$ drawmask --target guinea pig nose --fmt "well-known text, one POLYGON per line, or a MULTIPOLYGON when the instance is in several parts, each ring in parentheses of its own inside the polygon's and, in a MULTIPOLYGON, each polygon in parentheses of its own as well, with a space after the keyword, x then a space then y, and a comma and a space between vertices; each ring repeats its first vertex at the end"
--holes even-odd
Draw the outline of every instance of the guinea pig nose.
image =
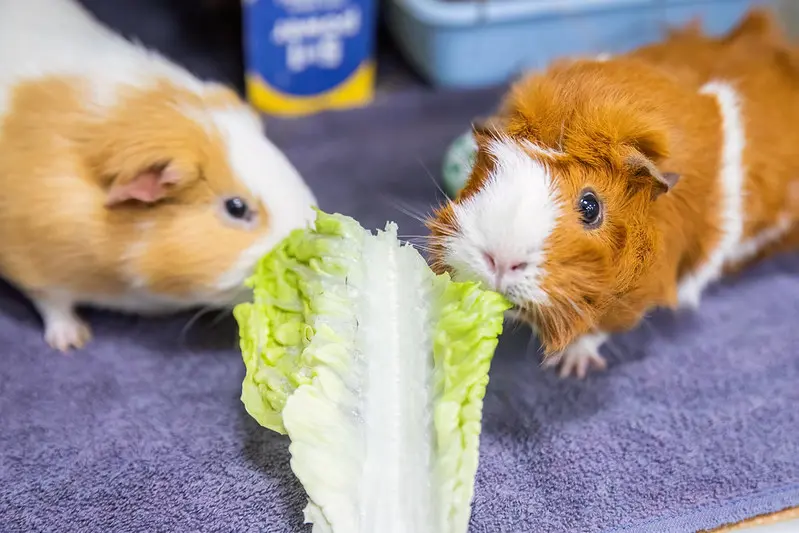
POLYGON ((493 254, 488 252, 484 252, 483 256, 490 270, 495 273, 501 275, 511 271, 518 271, 527 268, 528 264, 526 261, 513 261, 500 258, 493 254))

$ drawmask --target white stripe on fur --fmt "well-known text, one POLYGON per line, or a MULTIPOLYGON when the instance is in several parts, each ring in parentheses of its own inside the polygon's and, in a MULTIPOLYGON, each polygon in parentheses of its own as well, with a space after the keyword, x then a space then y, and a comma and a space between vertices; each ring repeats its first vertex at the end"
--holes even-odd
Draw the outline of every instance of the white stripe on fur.
POLYGON ((729 83, 715 81, 707 84, 701 88, 700 93, 713 96, 717 101, 722 121, 722 146, 720 167, 718 176, 721 200, 720 204, 719 223, 720 234, 718 243, 701 266, 681 280, 678 289, 678 297, 681 305, 691 307, 698 306, 703 290, 711 283, 720 277, 724 266, 735 254, 743 235, 743 190, 746 171, 744 166, 743 155, 746 143, 741 100, 737 92, 729 83))

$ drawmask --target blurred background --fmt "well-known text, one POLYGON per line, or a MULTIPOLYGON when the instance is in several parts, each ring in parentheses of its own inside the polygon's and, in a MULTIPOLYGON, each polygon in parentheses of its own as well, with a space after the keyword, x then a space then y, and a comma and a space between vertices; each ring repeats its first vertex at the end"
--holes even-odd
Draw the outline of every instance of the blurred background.
MULTIPOLYGON (((678 25, 698 16, 712 33, 727 29, 745 10, 755 4, 767 4, 779 10, 788 30, 794 35, 799 31, 799 2, 789 0, 312 0, 82 0, 98 17, 116 29, 164 52, 200 75, 227 81, 244 90, 245 71, 260 75, 290 95, 309 90, 307 78, 331 78, 325 71, 336 70, 339 63, 307 60, 303 72, 293 72, 295 80, 283 81, 278 78, 292 72, 287 57, 294 42, 289 38, 275 45, 268 44, 270 34, 287 21, 312 24, 330 13, 341 13, 353 8, 362 14, 355 30, 334 23, 325 28, 309 29, 300 39, 313 56, 312 45, 340 37, 345 67, 375 57, 378 71, 377 88, 391 87, 399 78, 420 75, 431 85, 465 88, 503 83, 525 69, 540 67, 556 56, 621 51, 658 39, 665 25, 678 25)), ((267 107, 267 113, 292 114, 284 109, 267 107)), ((343 81, 328 79, 330 86, 343 81)))

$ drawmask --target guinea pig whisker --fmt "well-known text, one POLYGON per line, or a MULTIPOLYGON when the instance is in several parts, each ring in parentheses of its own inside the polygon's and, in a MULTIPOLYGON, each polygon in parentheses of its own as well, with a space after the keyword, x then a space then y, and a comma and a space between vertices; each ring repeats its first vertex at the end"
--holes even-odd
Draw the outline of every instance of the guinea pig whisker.
POLYGON ((453 237, 457 235, 454 229, 445 226, 434 220, 430 220, 423 222, 432 230, 438 231, 442 235, 430 235, 430 239, 441 239, 447 237, 453 237))
POLYGON ((406 235, 408 236, 399 236, 398 238, 405 241, 415 243, 432 244, 436 244, 429 242, 433 240, 423 236, 406 235))
POLYGON ((426 175, 434 185, 438 191, 442 194, 444 198, 448 198, 447 194, 439 184, 432 173, 429 169, 419 157, 417 157, 417 160, 421 166, 424 171, 426 175))
POLYGON ((417 245, 413 245, 411 246, 419 252, 425 255, 430 255, 434 252, 431 249, 422 247, 417 245))
POLYGON ((443 250, 441 249, 446 248, 445 241, 446 237, 431 235, 402 235, 399 238, 411 245, 416 249, 430 256, 435 256, 443 250))
MULTIPOLYGON (((532 355, 533 349, 532 349, 535 345, 536 336, 534 332, 531 332, 527 345, 525 352, 525 357, 528 357, 532 355)), ((537 351, 540 356, 542 349, 539 345, 539 349, 537 351)))
POLYGON ((215 317, 212 320, 210 325, 213 327, 217 325, 225 319, 231 315, 234 305, 230 304, 223 308, 218 310, 215 317))
POLYGON ((190 330, 197 322, 200 318, 209 313, 215 310, 216 308, 212 306, 207 306, 200 309, 190 318, 185 326, 181 330, 179 337, 179 341, 181 345, 186 345, 187 336, 190 330))
POLYGON ((415 248, 415 249, 423 251, 427 253, 431 253, 435 249, 435 244, 428 243, 426 238, 421 236, 398 236, 401 240, 415 248))
MULTIPOLYGON (((511 333, 515 334, 516 333, 523 327, 525 326, 525 322, 518 320, 513 320, 512 322, 511 333)), ((533 335, 534 337, 534 332, 533 335)))
POLYGON ((435 236, 427 235, 412 235, 408 234, 410 235, 399 235, 398 237, 402 239, 416 239, 427 240, 435 236))
POLYGON ((649 317, 643 317, 640 321, 641 327, 654 337, 657 337, 659 334, 659 332, 651 322, 649 317))
POLYGON ((408 244, 411 244, 415 246, 422 246, 429 247, 432 245, 426 244, 428 243, 422 241, 419 239, 400 239, 403 241, 408 244))
POLYGON ((409 205, 397 200, 390 200, 391 207, 399 211, 409 217, 422 223, 427 223, 428 219, 430 218, 430 214, 426 214, 415 210, 415 208, 409 205))
POLYGON ((590 320, 574 301, 574 300, 567 295, 561 290, 559 288, 556 292, 556 296, 565 300, 584 321, 589 324, 589 327, 594 327, 593 320, 590 320))
POLYGON ((608 337, 602 345, 607 351, 617 359, 621 359, 620 354, 622 354, 622 350, 619 348, 618 344, 613 341, 608 337))
POLYGON ((400 202, 393 200, 392 203, 392 207, 426 226, 430 229, 441 233, 441 235, 428 235, 426 238, 433 240, 445 237, 454 237, 456 234, 455 230, 442 224, 438 221, 429 213, 423 213, 416 211, 412 206, 404 205, 400 202))
POLYGON ((418 251, 423 252, 426 254, 432 254, 434 250, 432 248, 417 244, 412 244, 413 247, 418 251))

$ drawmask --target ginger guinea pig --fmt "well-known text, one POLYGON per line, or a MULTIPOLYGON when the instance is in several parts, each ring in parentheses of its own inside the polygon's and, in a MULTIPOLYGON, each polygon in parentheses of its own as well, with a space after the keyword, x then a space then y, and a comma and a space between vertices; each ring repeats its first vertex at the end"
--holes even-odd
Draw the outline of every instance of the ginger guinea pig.
POLYGON ((517 82, 495 117, 474 131, 479 149, 470 180, 458 197, 440 208, 429 222, 433 268, 452 272, 455 278, 475 280, 506 295, 516 306, 516 314, 534 328, 545 351, 544 365, 560 364, 561 375, 584 376, 589 368, 606 366, 599 350, 609 334, 631 329, 654 307, 696 306, 705 287, 725 273, 770 253, 799 244, 799 159, 795 157, 799 146, 799 74, 792 53, 767 12, 755 11, 727 36, 715 40, 696 33, 674 36, 664 43, 604 61, 566 61, 517 82))
POLYGON ((264 137, 260 120, 232 91, 217 84, 203 82, 162 57, 118 37, 71 0, 0 0, 0 241, 0 274, 30 297, 43 318, 47 343, 61 351, 81 346, 91 337, 89 327, 76 315, 75 306, 84 304, 140 313, 172 311, 193 306, 228 306, 248 296, 242 285, 259 258, 293 229, 305 225, 312 215, 313 194, 281 152, 264 137))

